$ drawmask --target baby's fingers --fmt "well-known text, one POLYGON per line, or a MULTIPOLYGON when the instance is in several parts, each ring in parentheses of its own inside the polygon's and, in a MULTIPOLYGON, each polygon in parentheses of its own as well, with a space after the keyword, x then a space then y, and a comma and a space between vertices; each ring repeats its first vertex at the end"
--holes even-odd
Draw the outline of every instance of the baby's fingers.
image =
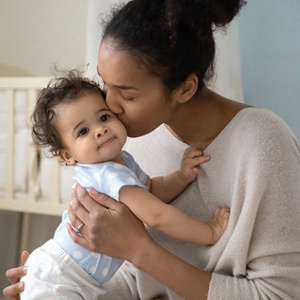
POLYGON ((200 150, 196 148, 190 147, 189 147, 185 150, 184 155, 185 157, 190 158, 194 158, 200 156, 204 155, 202 154, 204 153, 200 150))
POLYGON ((208 155, 203 155, 203 153, 201 150, 194 148, 190 147, 186 149, 184 153, 183 160, 191 160, 194 167, 195 166, 196 166, 203 163, 208 161, 209 159, 210 161, 210 156, 208 155))

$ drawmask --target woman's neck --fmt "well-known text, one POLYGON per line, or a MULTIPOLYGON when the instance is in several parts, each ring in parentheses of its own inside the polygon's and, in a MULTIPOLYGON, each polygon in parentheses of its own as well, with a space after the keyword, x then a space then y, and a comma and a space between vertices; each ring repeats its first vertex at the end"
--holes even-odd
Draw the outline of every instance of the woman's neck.
POLYGON ((193 147, 203 150, 214 140, 233 118, 239 111, 247 106, 247 105, 227 99, 208 89, 205 89, 183 104, 178 104, 178 105, 171 120, 166 124, 169 131, 177 138, 183 142, 193 147))

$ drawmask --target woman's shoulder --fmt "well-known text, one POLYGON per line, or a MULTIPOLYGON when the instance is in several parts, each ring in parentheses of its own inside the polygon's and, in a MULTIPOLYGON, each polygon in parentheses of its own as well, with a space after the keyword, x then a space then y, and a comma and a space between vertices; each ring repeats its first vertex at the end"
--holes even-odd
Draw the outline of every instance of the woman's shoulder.
POLYGON ((275 113, 268 109, 263 108, 251 107, 246 107, 238 112, 234 119, 239 120, 243 122, 247 121, 248 122, 259 122, 259 123, 267 121, 276 122, 283 122, 275 113))
POLYGON ((291 129, 289 127, 280 117, 270 110, 263 108, 249 107, 240 111, 233 119, 231 123, 235 127, 241 130, 248 132, 253 132, 258 137, 259 134, 266 135, 274 135, 274 134, 278 135, 285 134, 293 136, 291 129))
POLYGON ((228 132, 231 134, 232 138, 236 137, 238 143, 243 144, 247 147, 252 147, 256 149, 260 148, 265 151, 268 148, 281 147, 279 148, 293 147, 299 150, 299 145, 292 131, 286 123, 278 116, 273 112, 264 108, 249 107, 242 110, 237 114, 228 126, 229 128, 228 132))

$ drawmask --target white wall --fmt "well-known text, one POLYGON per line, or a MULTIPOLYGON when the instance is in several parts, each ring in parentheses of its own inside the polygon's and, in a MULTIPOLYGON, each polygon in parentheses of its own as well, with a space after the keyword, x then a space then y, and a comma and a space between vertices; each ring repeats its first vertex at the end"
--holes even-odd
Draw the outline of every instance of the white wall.
POLYGON ((0 63, 11 64, 28 71, 35 76, 47 76, 51 75, 51 69, 54 63, 63 68, 74 68, 79 66, 83 66, 85 62, 86 41, 86 25, 87 1, 81 0, 0 0, 0 63))

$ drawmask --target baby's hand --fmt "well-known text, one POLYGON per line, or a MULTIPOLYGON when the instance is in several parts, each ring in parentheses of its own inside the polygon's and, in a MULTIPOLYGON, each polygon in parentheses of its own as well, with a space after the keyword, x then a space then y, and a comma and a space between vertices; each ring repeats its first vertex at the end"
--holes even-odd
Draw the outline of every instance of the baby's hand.
POLYGON ((195 148, 190 147, 185 150, 185 151, 182 159, 180 171, 183 177, 188 183, 194 181, 197 176, 199 171, 198 166, 201 164, 210 160, 210 156, 206 155, 204 156, 202 151, 195 148))
POLYGON ((217 208, 214 213, 213 217, 211 219, 207 224, 211 227, 212 231, 212 240, 211 245, 215 244, 218 241, 225 231, 227 227, 229 219, 230 211, 230 209, 228 208, 217 208))

